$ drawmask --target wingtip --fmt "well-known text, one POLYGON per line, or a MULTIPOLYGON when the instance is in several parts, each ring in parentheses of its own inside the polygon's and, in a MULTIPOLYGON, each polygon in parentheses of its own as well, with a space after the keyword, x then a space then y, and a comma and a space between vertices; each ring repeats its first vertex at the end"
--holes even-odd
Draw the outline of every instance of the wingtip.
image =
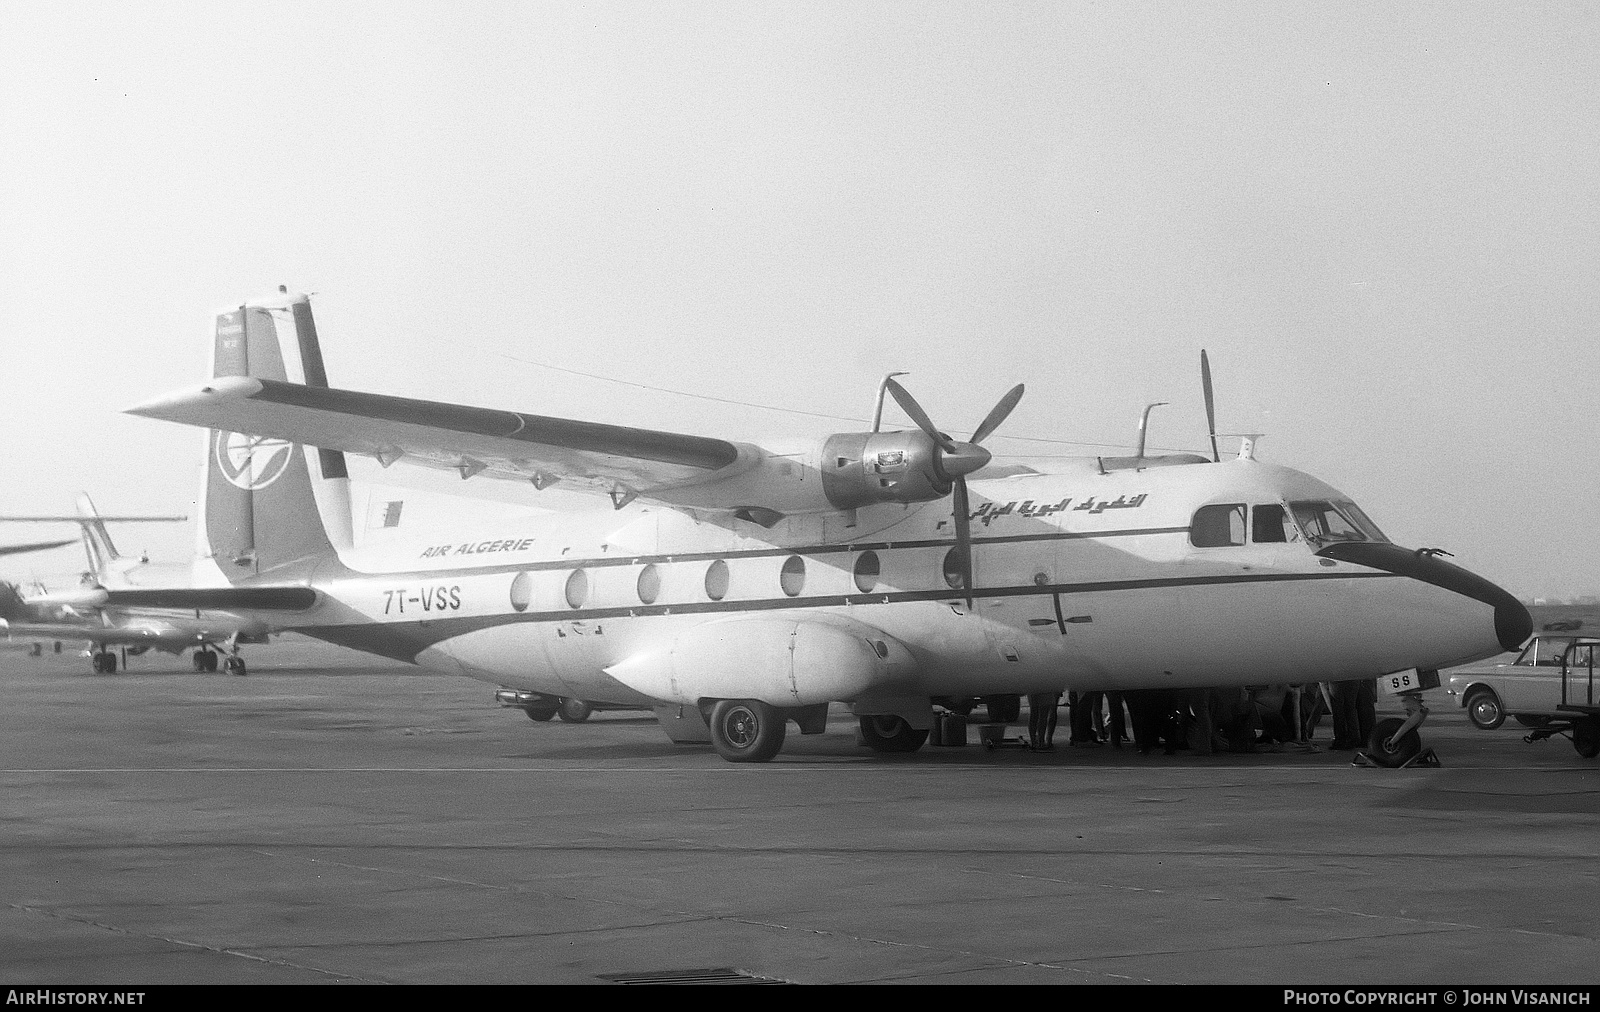
POLYGON ((164 420, 184 420, 183 416, 194 409, 223 401, 249 398, 263 390, 263 384, 258 380, 248 377, 221 377, 197 387, 192 387, 162 395, 124 409, 122 413, 164 420))

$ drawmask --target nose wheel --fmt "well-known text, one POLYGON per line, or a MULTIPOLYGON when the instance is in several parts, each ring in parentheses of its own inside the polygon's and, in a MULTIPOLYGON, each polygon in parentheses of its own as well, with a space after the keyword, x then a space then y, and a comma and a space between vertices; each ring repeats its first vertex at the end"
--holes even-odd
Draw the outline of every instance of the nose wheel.
POLYGON ((1429 712, 1423 702, 1420 690, 1400 694, 1406 713, 1406 718, 1388 718, 1376 723, 1366 749, 1355 752, 1352 764, 1380 768, 1435 768, 1442 765, 1435 751, 1422 745, 1418 729, 1429 712))

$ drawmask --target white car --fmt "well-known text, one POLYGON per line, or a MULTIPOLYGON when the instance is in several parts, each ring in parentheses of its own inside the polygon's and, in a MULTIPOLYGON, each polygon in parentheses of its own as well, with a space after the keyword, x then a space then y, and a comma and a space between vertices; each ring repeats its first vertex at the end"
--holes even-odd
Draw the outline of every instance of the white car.
POLYGON ((1592 675, 1596 638, 1542 632, 1529 641, 1510 663, 1465 666, 1441 673, 1443 689, 1465 709, 1472 724, 1487 731, 1500 727, 1508 716, 1536 732, 1529 739, 1570 731, 1579 754, 1591 758, 1600 753, 1600 710, 1594 706, 1592 675))

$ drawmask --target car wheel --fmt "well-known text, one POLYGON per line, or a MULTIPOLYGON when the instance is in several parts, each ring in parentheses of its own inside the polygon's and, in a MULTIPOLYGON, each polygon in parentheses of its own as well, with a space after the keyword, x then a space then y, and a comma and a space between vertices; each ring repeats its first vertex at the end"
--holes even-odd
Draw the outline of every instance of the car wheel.
POLYGON ((1486 730, 1492 730, 1501 726, 1505 720, 1505 714, 1497 695, 1490 689, 1478 689, 1471 692, 1465 701, 1465 705, 1469 719, 1476 727, 1486 730))
POLYGON ((1377 723, 1368 743, 1367 754, 1381 766, 1392 768, 1402 766, 1421 751, 1420 737, 1414 727, 1391 746, 1387 742, 1406 721, 1399 718, 1388 718, 1377 723))

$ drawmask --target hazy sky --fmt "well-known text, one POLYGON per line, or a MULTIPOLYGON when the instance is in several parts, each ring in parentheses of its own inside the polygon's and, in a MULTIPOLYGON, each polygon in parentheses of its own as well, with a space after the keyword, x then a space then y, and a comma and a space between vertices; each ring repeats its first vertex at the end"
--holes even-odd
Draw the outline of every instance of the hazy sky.
MULTIPOLYGON (((541 363, 717 397, 864 419, 881 373, 895 368, 943 428, 968 431, 1014 382, 1029 393, 993 444, 999 452, 1115 452, 1131 443, 1142 404, 1160 399, 1150 443, 1196 449, 1205 443, 1197 357, 1210 349, 1222 430, 1266 432, 1259 455, 1309 472, 1347 491, 1401 544, 1448 548, 1459 562, 1526 596, 1600 593, 1600 114, 1600 9, 1589 3, 838 3, 61 4, 0 1, 0 424, 10 436, 0 471, 0 512, 61 511, 84 488, 108 511, 193 512, 201 456, 195 431, 120 414, 120 408, 201 379, 212 312, 283 285, 312 292, 331 383, 340 386, 744 439, 855 426, 648 391, 550 370, 541 363), (1007 441, 1006 434, 1108 444, 1091 448, 1007 441)), ((123 547, 186 556, 189 534, 123 528, 123 547)), ((6 571, 73 572, 81 560, 68 548, 6 571)), ((535 501, 536 493, 480 480, 461 486, 535 501)), ((0 525, 0 542, 40 534, 0 525)))

